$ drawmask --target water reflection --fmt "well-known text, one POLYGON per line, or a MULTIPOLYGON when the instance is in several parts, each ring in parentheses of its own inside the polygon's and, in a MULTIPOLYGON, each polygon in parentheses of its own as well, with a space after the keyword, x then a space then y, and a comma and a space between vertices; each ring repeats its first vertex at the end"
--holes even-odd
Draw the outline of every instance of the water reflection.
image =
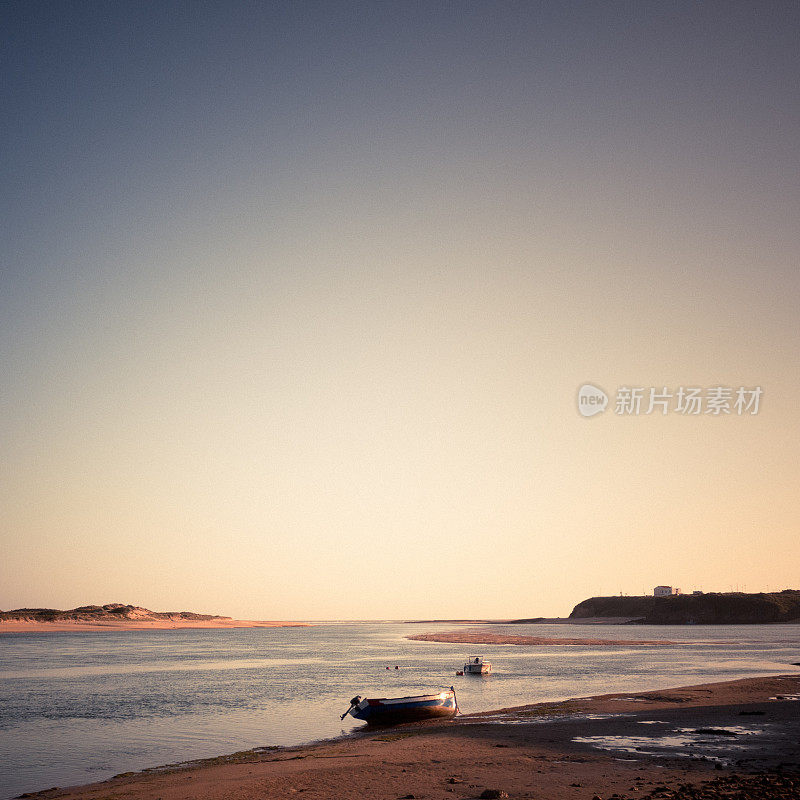
POLYGON ((798 672, 795 663, 800 646, 800 626, 691 627, 493 626, 492 633, 622 639, 665 639, 678 642, 675 646, 621 647, 483 645, 480 649, 495 667, 491 677, 455 676, 475 646, 409 641, 407 634, 452 629, 453 625, 327 624, 307 628, 4 634, 0 644, 0 798, 43 787, 98 780, 114 773, 261 746, 295 744, 350 732, 361 723, 338 720, 352 695, 409 695, 455 685, 463 713, 612 692, 632 692, 763 674, 798 672))

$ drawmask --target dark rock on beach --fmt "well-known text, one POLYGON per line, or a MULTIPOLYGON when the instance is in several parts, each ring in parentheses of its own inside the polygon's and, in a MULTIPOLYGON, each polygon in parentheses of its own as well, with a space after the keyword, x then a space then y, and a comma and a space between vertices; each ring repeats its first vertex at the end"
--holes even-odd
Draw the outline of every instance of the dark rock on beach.
MULTIPOLYGON (((760 773, 741 776, 735 775, 724 776, 698 784, 686 783, 675 787, 659 786, 644 795, 637 795, 636 800, 800 800, 800 771, 792 775, 772 773, 760 773)), ((619 796, 619 800, 634 800, 629 797, 619 796)))

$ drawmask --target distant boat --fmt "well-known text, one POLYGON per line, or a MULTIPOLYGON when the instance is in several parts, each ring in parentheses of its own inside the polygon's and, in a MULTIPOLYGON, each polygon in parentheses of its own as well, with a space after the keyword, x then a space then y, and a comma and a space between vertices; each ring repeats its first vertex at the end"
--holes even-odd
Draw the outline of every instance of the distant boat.
POLYGON ((394 698, 381 698, 377 699, 356 697, 352 698, 350 708, 341 716, 341 720, 349 714, 357 719, 363 720, 372 725, 391 725, 434 718, 451 718, 459 711, 454 687, 434 694, 394 698))
POLYGON ((490 674, 492 670, 492 666, 490 662, 484 661, 483 657, 477 656, 479 657, 471 657, 464 665, 463 670, 464 674, 482 675, 486 675, 490 674))

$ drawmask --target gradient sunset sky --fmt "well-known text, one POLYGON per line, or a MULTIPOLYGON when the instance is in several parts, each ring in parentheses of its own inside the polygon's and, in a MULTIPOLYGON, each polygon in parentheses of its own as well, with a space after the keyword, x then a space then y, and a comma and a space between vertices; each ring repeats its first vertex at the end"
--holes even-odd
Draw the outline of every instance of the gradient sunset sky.
POLYGON ((0 308, 0 608, 115 602, 270 619, 309 619, 556 616, 591 595, 651 592, 656 583, 712 591, 800 588, 800 67, 798 3, 634 2, 466 3, 26 2, 0 4, 2 49, 0 308), (721 387, 763 387, 758 415, 615 414, 619 387, 721 387), (576 393, 587 381, 607 391, 610 408, 590 419, 578 414, 576 393))

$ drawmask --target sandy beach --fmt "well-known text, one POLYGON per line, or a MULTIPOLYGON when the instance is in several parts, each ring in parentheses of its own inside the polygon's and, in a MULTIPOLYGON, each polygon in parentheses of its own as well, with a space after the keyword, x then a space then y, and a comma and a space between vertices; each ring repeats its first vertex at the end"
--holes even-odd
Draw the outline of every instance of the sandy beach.
POLYGON ((99 800, 143 798, 149 800, 247 800, 276 797, 409 799, 516 798, 595 800, 599 798, 738 798, 800 798, 800 675, 748 679, 632 694, 610 694, 460 717, 451 722, 421 723, 374 731, 363 730, 342 738, 294 748, 264 748, 212 759, 122 775, 100 783, 66 789, 55 788, 23 797, 99 800))
POLYGON ((666 640, 648 640, 562 637, 547 637, 493 634, 489 632, 479 631, 446 631, 448 632, 416 634, 405 637, 415 641, 474 644, 502 644, 535 646, 552 645, 621 646, 631 645, 638 646, 656 646, 675 645, 679 643, 666 640))
POLYGON ((0 633, 47 631, 48 632, 72 632, 173 629, 215 629, 281 627, 305 627, 309 623, 280 621, 258 621, 223 619, 214 619, 210 620, 121 620, 101 621, 63 620, 52 622, 44 622, 28 620, 0 620, 0 633))

